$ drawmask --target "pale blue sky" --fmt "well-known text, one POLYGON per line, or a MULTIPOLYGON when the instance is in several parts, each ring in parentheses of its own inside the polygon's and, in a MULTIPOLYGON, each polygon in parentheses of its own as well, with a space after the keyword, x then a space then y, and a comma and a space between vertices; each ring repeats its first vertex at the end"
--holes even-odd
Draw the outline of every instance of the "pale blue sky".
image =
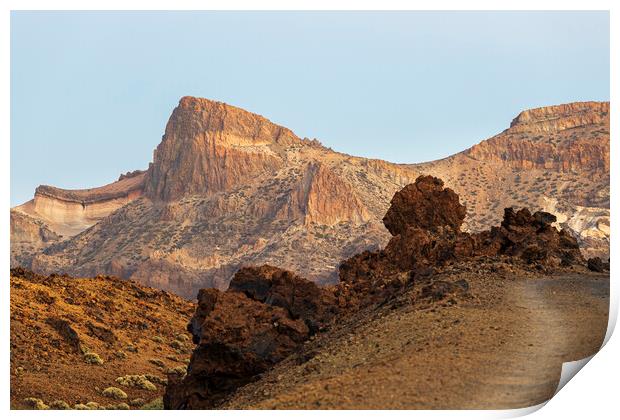
POLYGON ((193 95, 223 101, 263 115, 304 137, 317 138, 325 145, 350 154, 411 163, 445 157, 505 129, 521 109, 580 100, 609 100, 609 16, 607 12, 130 12, 13 12, 11 16, 11 206, 30 199, 37 184, 48 184, 66 188, 96 187, 115 180, 121 172, 146 168, 163 133, 167 118, 182 95, 193 95))

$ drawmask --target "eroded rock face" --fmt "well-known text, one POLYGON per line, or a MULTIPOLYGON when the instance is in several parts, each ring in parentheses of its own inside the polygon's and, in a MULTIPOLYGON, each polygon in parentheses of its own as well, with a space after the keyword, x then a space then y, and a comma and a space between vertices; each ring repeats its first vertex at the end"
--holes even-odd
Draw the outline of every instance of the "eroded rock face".
POLYGON ((471 148, 464 153, 480 161, 500 161, 515 168, 528 169, 536 168, 553 169, 563 171, 582 171, 587 170, 599 173, 609 172, 609 158, 610 154, 609 141, 605 141, 605 136, 609 137, 609 102, 580 102, 539 108, 523 111, 513 120, 508 130, 471 148))
MULTIPOLYGON (((215 287, 225 290, 234 273, 242 266, 270 264, 285 267, 321 285, 338 281, 338 262, 368 249, 383 248, 392 236, 380 222, 392 200, 419 193, 404 191, 396 198, 394 194, 422 174, 436 175, 460 196, 469 213, 461 225, 459 211, 452 212, 446 226, 470 233, 484 231, 501 223, 501 209, 508 207, 542 209, 558 216, 556 227, 568 228, 577 238, 585 256, 609 258, 609 103, 576 103, 524 111, 507 130, 463 152, 441 160, 411 166, 345 155, 321 146, 318 142, 296 137, 290 130, 240 108, 201 98, 184 97, 172 114, 149 171, 124 174, 117 182, 101 188, 71 191, 48 187, 38 189, 36 199, 16 208, 42 220, 52 232, 63 236, 61 241, 34 243, 30 234, 12 242, 12 261, 46 273, 63 272, 78 276, 93 276, 99 273, 118 275, 193 298, 201 287, 215 287)), ((413 206, 411 215, 388 214, 388 227, 395 230, 404 216, 418 216, 409 222, 424 230, 434 222, 428 208, 421 216, 413 206)), ((453 252, 466 255, 472 249, 471 239, 458 234, 453 252)), ((399 229, 390 250, 408 249, 411 243, 399 229)), ((425 237, 426 232, 410 232, 410 236, 425 237)), ((433 247, 436 254, 445 247, 433 247)))
POLYGON ((298 140, 291 131, 275 124, 260 116, 223 103, 200 98, 185 97, 180 100, 179 105, 173 112, 167 125, 164 137, 154 154, 153 163, 148 172, 146 183, 146 195, 153 199, 174 200, 189 194, 211 194, 229 189, 266 173, 275 173, 282 165, 282 159, 268 145, 276 143, 284 146, 298 140))

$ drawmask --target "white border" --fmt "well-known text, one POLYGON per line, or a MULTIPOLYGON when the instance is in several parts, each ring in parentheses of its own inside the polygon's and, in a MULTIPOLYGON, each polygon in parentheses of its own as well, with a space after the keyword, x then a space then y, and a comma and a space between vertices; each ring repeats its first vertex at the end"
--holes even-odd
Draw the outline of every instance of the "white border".
MULTIPOLYGON (((372 1, 366 0, 350 1, 342 0, 286 1, 280 0, 262 1, 234 0, 222 1, 179 0, 175 1, 157 0, 144 1, 134 0, 94 0, 87 2, 75 0, 46 1, 42 0, 4 0, 0 6, 2 13, 0 19, 0 66, 2 74, 0 113, 1 147, 0 158, 3 181, 0 185, 5 211, 10 208, 9 180, 10 172, 10 10, 239 10, 602 10, 611 10, 611 102, 615 103, 618 87, 615 76, 618 71, 617 37, 620 26, 618 2, 603 0, 578 1, 572 0, 557 1, 543 0, 468 1, 414 1, 396 0, 372 1)), ((619 365, 616 355, 620 353, 620 345, 617 338, 609 340, 617 319, 618 301, 614 267, 612 270, 612 304, 607 338, 609 342, 579 375, 579 379, 569 382, 563 390, 548 403, 546 408, 535 413, 535 418, 581 418, 592 415, 596 418, 610 418, 617 409, 617 389, 619 365)), ((267 412, 184 412, 181 416, 200 417, 208 416, 220 419, 244 417, 269 420, 276 418, 289 419, 291 415, 300 418, 330 417, 335 418, 357 418, 361 415, 406 418, 413 416, 420 419, 433 418, 503 418, 527 414, 539 408, 543 405, 531 409, 495 411, 393 411, 367 412, 333 411, 329 412, 305 411, 291 413, 283 411, 267 412)), ((3 381, 2 408, 9 410, 9 334, 10 307, 8 274, 9 264, 9 219, 6 213, 0 228, 1 245, 4 257, 2 264, 4 276, 2 284, 1 323, 0 333, 3 347, 1 369, 3 381)), ((106 411, 72 412, 51 411, 47 412, 12 411, 8 414, 16 418, 79 416, 88 416, 92 418, 111 415, 106 411)), ((113 416, 128 417, 165 417, 170 413, 141 411, 124 412, 116 411, 113 416)), ((618 175, 611 164, 611 208, 613 213, 617 206, 618 198, 614 187, 617 183, 618 175)), ((618 148, 617 122, 611 118, 611 156, 617 156, 618 148)), ((612 234, 611 255, 617 254, 614 240, 619 232, 615 224, 611 223, 612 234)), ((615 118, 615 107, 610 114, 615 118)))

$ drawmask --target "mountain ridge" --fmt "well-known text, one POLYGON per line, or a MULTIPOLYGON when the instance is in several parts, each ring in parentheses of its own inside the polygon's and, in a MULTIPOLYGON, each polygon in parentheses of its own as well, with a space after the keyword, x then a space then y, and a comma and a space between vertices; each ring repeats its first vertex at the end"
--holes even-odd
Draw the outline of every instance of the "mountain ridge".
POLYGON ((467 209, 464 230, 481 231, 498 222, 499 207, 523 206, 544 210, 551 207, 565 216, 558 223, 573 230, 587 255, 607 255, 609 244, 609 103, 586 102, 539 108, 520 112, 508 129, 464 151, 440 160, 419 164, 398 164, 337 153, 315 141, 299 138, 289 129, 278 125, 261 116, 223 103, 200 98, 182 97, 171 116, 148 171, 127 178, 142 188, 123 204, 108 202, 110 211, 88 221, 92 223, 64 240, 41 244, 30 252, 31 258, 21 258, 19 248, 12 245, 12 259, 42 272, 65 271, 73 275, 92 276, 102 272, 136 280, 193 298, 198 288, 208 286, 225 288, 236 270, 246 264, 274 264, 291 270, 321 284, 336 281, 336 263, 366 249, 376 249, 386 244, 389 234, 379 222, 395 192, 424 173, 439 176, 462 197, 467 209), (581 182, 579 189, 570 185, 581 182))

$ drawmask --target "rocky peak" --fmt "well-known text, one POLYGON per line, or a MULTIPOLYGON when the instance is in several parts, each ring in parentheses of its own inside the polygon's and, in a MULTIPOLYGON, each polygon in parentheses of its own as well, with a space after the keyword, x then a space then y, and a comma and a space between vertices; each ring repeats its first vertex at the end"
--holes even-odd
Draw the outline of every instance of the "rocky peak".
POLYGON ((151 199, 174 200, 186 195, 195 194, 207 194, 227 190, 235 186, 274 171, 281 167, 282 159, 279 153, 283 148, 301 140, 294 135, 290 130, 273 123, 261 116, 223 103, 201 98, 183 97, 169 119, 162 141, 154 152, 153 162, 147 174, 146 193, 151 199))
POLYGON ((509 131, 515 132, 519 131, 540 132, 545 132, 558 131, 573 128, 590 124, 603 124, 609 121, 609 102, 576 102, 560 105, 543 107, 522 111, 511 123, 509 131))

